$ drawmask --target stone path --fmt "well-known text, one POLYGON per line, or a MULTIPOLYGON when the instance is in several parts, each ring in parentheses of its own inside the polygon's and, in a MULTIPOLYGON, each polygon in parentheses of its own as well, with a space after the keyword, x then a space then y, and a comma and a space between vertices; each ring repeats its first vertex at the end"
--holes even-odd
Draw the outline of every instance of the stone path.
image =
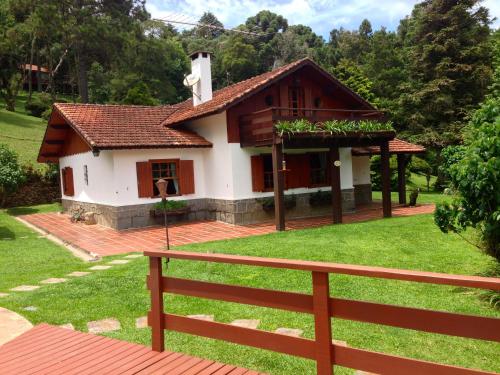
POLYGON ((20 335, 26 331, 32 328, 33 326, 30 322, 20 315, 14 312, 1 307, 0 308, 0 346, 20 335))
POLYGON ((96 265, 98 266, 94 266, 90 268, 88 269, 90 270, 105 270, 110 268, 113 266, 96 265))
POLYGON ((247 328, 256 329, 260 323, 260 320, 256 319, 237 319, 230 323, 231 325, 241 327, 247 328))
POLYGON ((85 276, 89 274, 91 274, 91 272, 84 272, 80 271, 77 271, 73 272, 67 275, 67 276, 74 277, 80 277, 85 276))
POLYGON ((96 321, 92 321, 87 323, 88 332, 96 334, 108 332, 116 331, 121 329, 121 325, 119 321, 117 319, 111 318, 106 318, 108 319, 104 319, 96 321))
POLYGON ((63 278, 50 278, 39 282, 42 284, 55 284, 62 283, 67 281, 67 279, 63 278))
POLYGON ((40 286, 28 285, 20 285, 22 286, 15 287, 9 290, 13 291, 26 292, 27 292, 35 290, 39 288, 40 288, 40 286))

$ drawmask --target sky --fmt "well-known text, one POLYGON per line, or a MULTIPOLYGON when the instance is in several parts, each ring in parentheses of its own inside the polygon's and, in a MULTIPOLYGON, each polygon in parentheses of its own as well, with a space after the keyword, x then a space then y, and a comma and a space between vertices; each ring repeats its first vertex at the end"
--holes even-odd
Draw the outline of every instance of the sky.
MULTIPOLYGON (((146 9, 151 13, 153 18, 173 18, 190 22, 195 21, 206 11, 210 11, 227 27, 234 27, 244 22, 248 17, 252 16, 265 9, 284 16, 290 24, 303 24, 311 27, 315 33, 322 35, 328 41, 329 31, 335 28, 357 29, 363 19, 369 19, 374 30, 384 26, 390 30, 396 30, 399 20, 410 14, 413 7, 419 1, 409 0, 273 0, 175 0, 146 0, 146 9)), ((490 9, 491 16, 500 18, 500 0, 484 0, 482 4, 490 9)), ((494 22, 493 27, 500 28, 500 20, 494 22)))

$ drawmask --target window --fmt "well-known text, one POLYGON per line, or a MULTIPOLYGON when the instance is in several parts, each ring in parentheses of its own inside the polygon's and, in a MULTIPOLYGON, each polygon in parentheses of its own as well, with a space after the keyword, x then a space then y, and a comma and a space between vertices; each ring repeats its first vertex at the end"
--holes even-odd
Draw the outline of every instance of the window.
POLYGON ((268 106, 272 106, 274 103, 274 99, 273 95, 266 95, 264 99, 266 105, 268 106))
POLYGON ((300 87, 290 87, 289 90, 289 108, 291 108, 291 115, 294 116, 303 116, 303 111, 299 110, 304 107, 304 92, 302 88, 300 87))
POLYGON ((310 171, 310 176, 311 186, 323 186, 328 184, 328 175, 329 177, 328 170, 327 166, 328 164, 328 160, 327 153, 312 153, 309 155, 310 171))
POLYGON ((177 160, 155 160, 151 162, 152 179, 153 189, 153 196, 159 196, 159 192, 157 186, 156 188, 156 183, 159 179, 163 179, 167 181, 167 195, 171 196, 175 195, 179 195, 179 164, 177 160))
POLYGON ((273 174, 273 170, 272 155, 268 154, 264 155, 263 154, 263 158, 264 182, 264 190, 272 190, 274 187, 273 174))
POLYGON ((71 167, 66 167, 61 170, 62 190, 63 194, 66 196, 73 196, 74 194, 74 186, 73 175, 73 171, 71 167))
POLYGON ((87 165, 84 165, 84 179, 85 185, 89 186, 88 185, 88 169, 87 165))

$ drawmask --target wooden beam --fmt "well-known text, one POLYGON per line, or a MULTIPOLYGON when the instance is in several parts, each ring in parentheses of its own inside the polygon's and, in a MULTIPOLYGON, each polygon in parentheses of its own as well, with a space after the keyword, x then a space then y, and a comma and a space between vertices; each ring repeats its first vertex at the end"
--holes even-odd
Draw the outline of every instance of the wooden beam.
POLYGON ((332 364, 334 363, 332 343, 330 300, 329 283, 329 274, 324 272, 312 272, 313 292, 313 308, 315 327, 315 336, 317 375, 333 375, 333 368, 332 364))
POLYGON ((60 145, 64 144, 64 140, 56 139, 58 140, 54 139, 47 139, 43 141, 45 142, 44 143, 48 144, 49 145, 60 145))
POLYGON ((342 223, 342 200, 341 191, 340 170, 340 166, 335 166, 335 162, 340 162, 339 146, 335 146, 330 148, 329 157, 329 163, 331 174, 331 182, 332 204, 332 215, 334 224, 342 223))
POLYGON ((383 142, 380 147, 381 151, 381 169, 382 191, 382 199, 383 213, 383 217, 387 218, 392 216, 391 200, 390 177, 390 168, 389 142, 383 142))
POLYGON ((148 318, 148 325, 151 326, 152 332, 152 350, 159 352, 164 352, 164 332, 165 326, 164 317, 163 292, 162 261, 162 257, 150 257, 149 261, 150 267, 151 291, 150 289, 151 297, 151 314, 148 318))
POLYGON ((51 124, 50 127, 50 129, 59 130, 65 130, 69 128, 68 125, 64 124, 51 124))
POLYGON ((402 204, 406 204, 406 173, 407 156, 404 154, 397 154, 398 181, 398 185, 399 203, 402 204))
POLYGON ((274 191, 275 213, 275 218, 276 230, 281 231, 285 231, 285 222, 284 199, 284 181, 282 167, 283 156, 281 146, 282 145, 274 143, 272 147, 273 176, 274 191))

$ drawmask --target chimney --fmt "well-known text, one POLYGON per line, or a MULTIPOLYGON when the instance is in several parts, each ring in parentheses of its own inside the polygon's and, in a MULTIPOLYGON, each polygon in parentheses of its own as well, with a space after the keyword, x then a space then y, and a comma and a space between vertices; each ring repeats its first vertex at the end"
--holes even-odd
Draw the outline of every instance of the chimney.
POLYGON ((210 53, 205 51, 193 52, 190 56, 191 60, 191 73, 199 78, 198 82, 193 86, 193 105, 196 106, 212 99, 212 86, 210 53))

